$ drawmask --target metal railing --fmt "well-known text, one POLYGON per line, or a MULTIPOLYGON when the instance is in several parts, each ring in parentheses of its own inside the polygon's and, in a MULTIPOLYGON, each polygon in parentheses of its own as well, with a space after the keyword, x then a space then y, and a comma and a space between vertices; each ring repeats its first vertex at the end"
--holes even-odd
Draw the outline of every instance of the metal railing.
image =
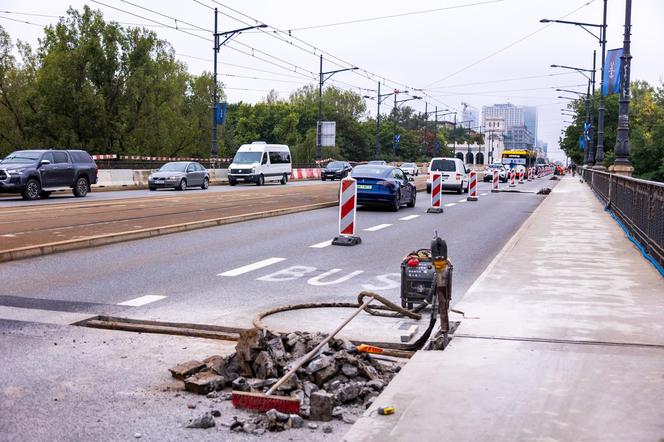
POLYGON ((581 175, 598 196, 629 230, 632 235, 660 265, 664 267, 664 183, 643 180, 590 169, 582 168, 581 175))

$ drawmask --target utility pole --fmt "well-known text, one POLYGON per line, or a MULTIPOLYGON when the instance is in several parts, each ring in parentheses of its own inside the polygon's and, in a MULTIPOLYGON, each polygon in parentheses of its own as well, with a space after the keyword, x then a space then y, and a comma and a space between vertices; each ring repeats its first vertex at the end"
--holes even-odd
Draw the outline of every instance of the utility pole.
POLYGON ((591 166, 591 156, 590 152, 592 148, 588 145, 588 141, 586 138, 586 129, 589 124, 590 118, 590 93, 591 81, 592 80, 588 79, 588 84, 585 102, 585 106, 586 114, 583 133, 584 141, 585 145, 584 160, 584 166, 591 166))
POLYGON ((592 92, 591 111, 590 116, 591 114, 589 133, 589 138, 588 142, 590 150, 590 166, 594 166, 595 162, 595 154, 596 154, 593 141, 594 120, 595 112, 595 82, 596 60, 596 52, 594 49, 593 54, 593 69, 591 74, 592 92))
POLYGON ((317 161, 321 161, 322 151, 321 153, 322 143, 322 91, 324 83, 336 73, 358 69, 357 67, 345 68, 327 72, 323 72, 323 56, 321 53, 320 58, 319 81, 319 100, 317 124, 317 132, 316 153, 316 157, 317 161))
POLYGON ((619 102, 619 110, 617 134, 616 143, 614 148, 615 156, 613 171, 619 174, 631 176, 633 169, 629 160, 629 136, 628 115, 631 90, 630 82, 631 56, 630 50, 631 24, 631 10, 632 0, 626 0, 626 5, 624 33, 623 53, 621 57, 622 75, 622 84, 619 102))
POLYGON ((380 116, 381 94, 381 81, 378 82, 377 109, 376 127, 375 146, 375 159, 378 160, 380 159, 380 116))
POLYGON ((433 155, 431 156, 436 156, 437 147, 436 147, 438 142, 437 138, 438 132, 438 125, 437 127, 438 121, 438 110, 436 105, 435 107, 435 117, 434 134, 434 138, 433 143, 434 141, 433 150, 433 155))
POLYGON ((213 70, 213 95, 212 118, 211 152, 211 157, 216 159, 218 155, 217 132, 217 110, 219 106, 218 99, 218 83, 217 62, 219 49, 235 36, 243 32, 243 31, 267 27, 267 25, 263 24, 245 27, 225 32, 218 32, 218 11, 216 7, 214 10, 215 20, 214 34, 213 61, 214 65, 213 70), (220 42, 220 37, 225 37, 223 41, 220 42))
POLYGON ((424 116, 425 114, 424 134, 424 147, 423 151, 426 152, 427 150, 428 143, 427 142, 427 136, 428 130, 427 132, 428 116, 428 102, 425 102, 425 111, 424 116))
POLYGON ((604 126, 605 104, 603 91, 604 87, 605 56, 606 50, 606 35, 607 1, 609 0, 604 0, 603 5, 603 22, 600 35, 601 37, 601 82, 599 103, 598 118, 597 146, 595 160, 596 168, 604 169, 603 163, 604 161, 604 126))

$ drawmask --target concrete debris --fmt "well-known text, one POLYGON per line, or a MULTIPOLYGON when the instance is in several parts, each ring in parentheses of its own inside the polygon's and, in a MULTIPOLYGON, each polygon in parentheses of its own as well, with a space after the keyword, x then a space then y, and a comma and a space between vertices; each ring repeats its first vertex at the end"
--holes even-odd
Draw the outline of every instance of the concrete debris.
POLYGON ((536 193, 539 195, 546 195, 550 194, 551 190, 550 188, 542 188, 536 193))
POLYGON ((171 372, 172 376, 178 379, 183 380, 192 375, 206 368, 206 364, 199 361, 192 360, 178 365, 168 370, 171 372))
POLYGON ((215 426, 215 422, 213 417, 211 413, 207 412, 201 416, 192 420, 190 420, 186 427, 189 428, 199 428, 203 429, 213 427, 215 426))
POLYGON ((327 424, 325 425, 324 425, 322 429, 324 434, 325 433, 328 434, 333 432, 333 429, 331 425, 327 424))
MULTIPOLYGON (((290 415, 273 410, 248 418, 242 419, 236 416, 231 424, 221 424, 230 427, 231 431, 259 435, 267 431, 273 432, 305 427, 305 420, 328 422, 335 418, 347 423, 353 423, 358 415, 370 405, 401 368, 397 363, 381 362, 366 353, 357 353, 353 344, 345 339, 333 339, 319 351, 317 356, 304 366, 277 390, 276 394, 297 398, 301 404, 299 415, 290 415)), ((213 403, 229 400, 233 397, 230 391, 219 391, 226 388, 238 391, 264 393, 282 377, 297 360, 311 350, 325 338, 325 334, 294 332, 283 336, 266 331, 251 330, 240 333, 235 353, 225 357, 211 356, 201 361, 190 361, 170 369, 173 376, 184 381, 186 390, 207 396, 213 403)), ((189 424, 204 425, 214 424, 213 414, 207 413, 189 424)), ((310 423, 305 428, 317 429, 318 425, 310 423)), ((322 431, 331 432, 333 427, 326 425, 322 431)), ((214 408, 214 417, 220 417, 221 413, 214 408)), ((188 428, 208 428, 196 426, 188 428)))

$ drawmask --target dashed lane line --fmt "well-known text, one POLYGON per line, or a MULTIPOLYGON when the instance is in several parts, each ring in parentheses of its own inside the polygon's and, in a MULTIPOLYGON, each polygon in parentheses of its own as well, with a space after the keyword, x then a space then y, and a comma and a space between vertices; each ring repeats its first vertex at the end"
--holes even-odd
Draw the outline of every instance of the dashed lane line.
POLYGON ((480 194, 481 196, 485 196, 489 194, 486 192, 480 194))
POLYGON ((283 261, 287 258, 274 257, 263 260, 234 269, 224 272, 218 274, 217 276, 224 276, 233 277, 275 264, 283 261))
POLYGON ((411 215, 407 216, 400 218, 401 221, 408 221, 416 218, 420 216, 421 215, 411 215))
POLYGON ((467 199, 464 198, 464 199, 458 201, 458 203, 463 203, 467 202, 467 199))
POLYGON ((161 300, 166 298, 166 296, 156 295, 146 295, 140 297, 119 303, 118 305, 127 306, 137 307, 161 300))
POLYGON ((451 207, 456 205, 458 203, 449 203, 444 205, 446 207, 451 207))
POLYGON ((364 229, 366 231, 374 232, 388 227, 392 225, 393 224, 380 224, 378 225, 364 229))
POLYGON ((324 248, 329 246, 332 244, 332 240, 328 240, 309 246, 311 248, 324 248))

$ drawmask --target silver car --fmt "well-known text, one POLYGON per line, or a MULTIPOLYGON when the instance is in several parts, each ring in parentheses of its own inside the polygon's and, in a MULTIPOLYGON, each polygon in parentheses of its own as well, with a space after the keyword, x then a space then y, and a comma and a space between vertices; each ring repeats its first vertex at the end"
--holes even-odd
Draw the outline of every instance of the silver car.
POLYGON ((412 176, 416 176, 419 174, 419 170, 417 164, 415 163, 402 163, 400 166, 401 170, 412 176))
POLYGON ((154 191, 160 188, 172 188, 178 190, 183 191, 188 187, 199 187, 206 190, 209 186, 209 172, 200 164, 196 162, 183 161, 181 162, 170 162, 165 164, 158 170, 154 172, 149 176, 148 181, 149 190, 154 191))

